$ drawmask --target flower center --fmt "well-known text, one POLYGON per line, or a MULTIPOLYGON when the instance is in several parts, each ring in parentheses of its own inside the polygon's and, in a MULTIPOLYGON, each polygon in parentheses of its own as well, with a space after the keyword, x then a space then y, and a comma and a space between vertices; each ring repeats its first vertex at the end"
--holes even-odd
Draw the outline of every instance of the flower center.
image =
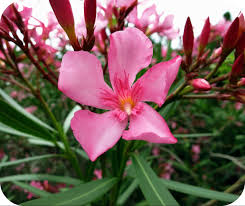
POLYGON ((136 104, 131 97, 126 97, 128 98, 119 98, 120 105, 120 109, 129 115, 131 114, 132 110, 136 104))

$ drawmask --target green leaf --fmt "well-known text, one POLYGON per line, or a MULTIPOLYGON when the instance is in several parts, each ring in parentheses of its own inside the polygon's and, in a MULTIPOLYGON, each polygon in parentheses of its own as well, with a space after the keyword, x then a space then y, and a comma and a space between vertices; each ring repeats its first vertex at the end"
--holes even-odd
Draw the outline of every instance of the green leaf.
POLYGON ((117 182, 117 178, 106 178, 104 179, 98 180, 83 184, 82 184, 67 191, 52 195, 42 198, 26 202, 21 204, 23 206, 33 206, 37 205, 38 206, 43 205, 62 206, 82 205, 87 204, 91 202, 101 196, 107 193, 108 190, 117 182))
POLYGON ((174 134, 175 137, 182 138, 191 138, 206 137, 219 136, 219 134, 217 133, 195 133, 193 134, 174 134))
POLYGON ((41 121, 41 120, 37 118, 33 115, 29 113, 22 107, 13 99, 0 88, 0 96, 11 106, 16 109, 16 110, 27 118, 31 120, 37 124, 41 125, 40 126, 45 128, 51 131, 55 131, 54 129, 45 123, 41 121))
POLYGON ((53 154, 49 154, 47 155, 43 155, 32 157, 21 159, 13 161, 11 161, 0 163, 0 168, 8 166, 10 166, 18 164, 27 162, 31 161, 38 160, 46 158, 57 157, 62 155, 53 154))
POLYGON ((77 179, 65 176, 59 176, 43 174, 22 174, 20 175, 15 175, 3 177, 0 178, 0 183, 6 182, 19 181, 25 181, 38 180, 40 181, 47 180, 52 182, 63 183, 70 185, 77 185, 83 183, 78 179, 77 179))
POLYGON ((170 115, 173 115, 176 110, 176 109, 180 103, 180 101, 177 101, 173 102, 169 104, 168 103, 165 107, 163 104, 163 109, 162 107, 159 111, 159 114, 166 120, 172 116, 170 115))
MULTIPOLYGON (((24 137, 38 139, 39 139, 41 138, 30 134, 29 134, 22 132, 19 131, 4 124, 0 122, 0 131, 4 132, 5 133, 14 135, 24 137)), ((50 144, 52 144, 51 142, 50 144)))
POLYGON ((34 121, 21 112, 20 112, 15 108, 10 105, 4 101, 0 99, 0 122, 9 127, 13 128, 18 131, 20 132, 29 134, 38 137, 45 139, 51 139, 52 135, 49 130, 34 121))
POLYGON ((135 169, 136 173, 136 178, 138 181, 141 189, 147 201, 150 205, 155 205, 170 206, 168 205, 175 206, 180 206, 167 189, 159 180, 159 179, 152 169, 149 166, 145 160, 138 155, 133 155, 133 165, 135 169))
POLYGON ((123 193, 118 199, 117 204, 119 205, 123 205, 127 200, 130 196, 135 190, 138 186, 138 182, 136 178, 130 185, 123 193))
POLYGON ((173 190, 178 192, 187 194, 199 197, 205 198, 218 200, 228 202, 232 202, 236 200, 239 196, 222 192, 206 189, 200 187, 194 186, 187 184, 182 183, 170 180, 160 179, 159 177, 159 179, 168 189, 173 190))
POLYGON ((67 133, 68 129, 69 131, 71 120, 73 117, 75 112, 81 109, 82 108, 78 105, 76 105, 70 112, 67 116, 64 122, 63 127, 64 132, 67 133))
POLYGON ((28 184, 16 181, 13 181, 14 184, 34 194, 41 197, 46 197, 50 195, 51 195, 51 194, 45 191, 32 186, 28 184))
MULTIPOLYGON (((36 139, 28 139, 28 142, 31 144, 37 145, 46 146, 54 147, 55 145, 52 143, 46 140, 36 139)), ((82 157, 87 160, 89 160, 89 159, 85 151, 80 148, 71 147, 72 150, 74 151, 82 157)), ((62 149, 64 150, 64 144, 61 142, 57 141, 57 145, 62 149)))

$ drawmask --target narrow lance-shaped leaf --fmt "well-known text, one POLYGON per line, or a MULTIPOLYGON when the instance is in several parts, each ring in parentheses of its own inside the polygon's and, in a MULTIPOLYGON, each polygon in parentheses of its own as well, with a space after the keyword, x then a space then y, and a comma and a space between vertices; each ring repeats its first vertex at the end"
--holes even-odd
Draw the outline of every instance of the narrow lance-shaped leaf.
POLYGON ((49 130, 48 131, 45 127, 41 126, 31 119, 27 117, 27 116, 20 112, 15 108, 6 102, 0 99, 0 122, 23 133, 26 133, 43 139, 47 139, 51 140, 53 138, 52 135, 49 130))
POLYGON ((43 190, 37 188, 25 183, 16 181, 13 181, 14 184, 34 194, 41 197, 46 197, 50 195, 51 195, 51 194, 43 190))
POLYGON ((79 179, 77 179, 65 176, 48 175, 46 174, 22 174, 20 175, 15 175, 3 177, 0 178, 0 183, 16 181, 26 181, 37 180, 41 181, 43 180, 47 180, 52 182, 63 183, 70 185, 78 185, 82 183, 79 179))
POLYGON ((0 163, 0 168, 14 165, 23 163, 36 160, 40 160, 41 159, 55 157, 60 156, 62 155, 53 154, 49 154, 47 155, 43 155, 31 157, 17 160, 13 161, 11 161, 0 163))
POLYGON ((147 201, 150 205, 175 206, 179 206, 178 202, 175 200, 171 194, 164 185, 159 182, 159 179, 152 169, 149 166, 145 160, 138 155, 134 155, 132 161, 133 159, 133 163, 136 173, 136 177, 139 183, 141 189, 147 201))
POLYGON ((69 205, 70 206, 74 205, 74 206, 87 204, 91 202, 99 197, 103 195, 117 182, 117 178, 107 178, 99 180, 98 180, 83 184, 82 184, 67 191, 52 195, 42 198, 26 202, 21 204, 23 206, 37 206, 44 205, 61 206, 65 206, 69 205))
POLYGON ((41 126, 46 128, 47 129, 51 131, 54 131, 54 129, 39 119, 33 115, 29 113, 22 107, 12 98, 7 94, 0 88, 0 96, 10 105, 22 114, 28 118, 35 122, 41 126))

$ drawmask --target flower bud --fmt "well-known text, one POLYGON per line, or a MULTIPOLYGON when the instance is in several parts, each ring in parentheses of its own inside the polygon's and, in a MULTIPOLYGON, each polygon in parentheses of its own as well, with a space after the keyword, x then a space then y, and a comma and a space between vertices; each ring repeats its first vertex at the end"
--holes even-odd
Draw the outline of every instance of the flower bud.
POLYGON ((49 0, 51 6, 59 23, 64 30, 68 36, 71 44, 75 50, 80 50, 80 46, 77 39, 75 32, 75 26, 73 14, 71 6, 69 0, 49 0))
POLYGON ((202 30, 200 37, 199 48, 198 47, 199 52, 199 56, 201 56, 208 42, 210 31, 210 24, 209 17, 208 17, 205 22, 205 24, 202 30))
POLYGON ((225 54, 235 47, 236 44, 238 39, 239 27, 239 18, 237 17, 232 23, 228 29, 224 37, 222 49, 222 53, 225 54))
POLYGON ((220 48, 215 49, 212 54, 210 58, 213 59, 215 59, 221 55, 222 51, 222 47, 218 47, 220 48))
POLYGON ((202 78, 196 78, 198 79, 194 79, 190 81, 191 85, 195 88, 194 89, 203 91, 207 91, 211 89, 211 87, 208 81, 202 78))
POLYGON ((242 33, 238 41, 236 46, 235 57, 237 58, 240 54, 244 52, 245 46, 245 32, 243 33, 242 33))
POLYGON ((94 26, 96 17, 96 0, 85 0, 84 3, 84 15, 87 31, 88 33, 92 32, 92 34, 94 30, 94 26))
POLYGON ((184 52, 186 56, 186 64, 189 65, 190 65, 192 60, 191 58, 193 47, 194 41, 194 37, 193 28, 189 17, 188 17, 185 25, 183 37, 183 42, 184 52))
POLYGON ((190 18, 188 17, 185 25, 183 37, 183 45, 185 54, 188 55, 192 54, 193 47, 194 41, 194 36, 193 29, 190 18))
POLYGON ((243 14, 241 13, 238 18, 239 18, 239 38, 240 36, 244 31, 245 33, 245 20, 243 14))
POLYGON ((243 73, 245 73, 245 64, 244 53, 242 53, 235 61, 232 67, 232 71, 231 72, 230 77, 229 79, 232 84, 236 84, 237 80, 240 78, 243 73))
POLYGON ((239 87, 244 86, 245 86, 245 78, 241 78, 239 82, 237 84, 239 87))

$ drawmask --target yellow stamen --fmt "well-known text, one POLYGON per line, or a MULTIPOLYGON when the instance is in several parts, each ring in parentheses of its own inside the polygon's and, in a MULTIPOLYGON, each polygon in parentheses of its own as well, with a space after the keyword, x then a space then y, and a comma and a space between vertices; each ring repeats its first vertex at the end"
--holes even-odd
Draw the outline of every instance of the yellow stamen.
POLYGON ((120 108, 129 115, 131 114, 131 112, 135 105, 135 103, 132 99, 131 97, 127 97, 129 98, 125 98, 119 99, 120 103, 120 108))

